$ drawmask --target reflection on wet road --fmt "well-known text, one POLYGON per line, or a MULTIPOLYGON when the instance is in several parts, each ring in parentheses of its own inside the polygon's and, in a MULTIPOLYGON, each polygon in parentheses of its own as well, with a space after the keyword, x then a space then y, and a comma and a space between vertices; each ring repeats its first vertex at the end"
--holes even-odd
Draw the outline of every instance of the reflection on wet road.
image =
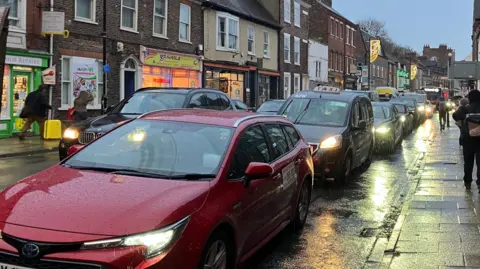
MULTIPOLYGON (((401 204, 410 187, 409 173, 415 168, 416 161, 420 153, 428 151, 428 141, 438 128, 437 124, 428 119, 423 125, 403 141, 394 154, 389 156, 377 156, 369 169, 362 174, 358 174, 350 181, 346 187, 338 187, 331 185, 316 187, 313 194, 313 202, 306 226, 302 233, 293 234, 291 230, 287 229, 245 263, 240 269, 281 269, 362 268, 374 245, 376 238, 385 238, 389 236, 399 212, 401 204)), ((56 163, 59 156, 55 153, 41 155, 4 159, 0 160, 0 190, 27 176, 46 168, 56 163)))
POLYGON ((346 187, 338 187, 330 185, 315 188, 314 198, 309 217, 303 233, 294 235, 290 230, 286 230, 246 263, 241 269, 292 268, 300 269, 341 268, 362 268, 370 253, 377 238, 388 238, 400 211, 401 204, 410 187, 409 172, 415 169, 416 160, 421 152, 426 152, 429 141, 437 129, 432 120, 428 120, 416 131, 406 138, 393 155, 387 156, 377 156, 369 169, 362 174, 358 174, 350 181, 346 187))

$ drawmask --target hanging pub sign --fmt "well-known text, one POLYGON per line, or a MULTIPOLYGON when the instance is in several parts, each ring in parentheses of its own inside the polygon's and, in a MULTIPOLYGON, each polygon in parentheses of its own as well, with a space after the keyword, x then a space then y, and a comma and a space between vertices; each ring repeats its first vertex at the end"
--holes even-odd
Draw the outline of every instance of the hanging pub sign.
POLYGON ((56 76, 55 73, 56 75, 55 69, 56 71, 55 66, 52 66, 42 71, 42 76, 43 84, 51 85, 55 85, 56 76))

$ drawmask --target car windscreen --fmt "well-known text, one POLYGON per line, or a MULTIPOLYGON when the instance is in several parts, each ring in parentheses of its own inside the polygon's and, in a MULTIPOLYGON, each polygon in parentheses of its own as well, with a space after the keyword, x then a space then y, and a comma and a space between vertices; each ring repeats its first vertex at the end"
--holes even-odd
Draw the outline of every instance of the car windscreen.
POLYGON ((381 119, 390 119, 392 114, 391 115, 391 110, 387 107, 383 106, 379 106, 375 105, 373 106, 374 118, 381 119))
POLYGON ((418 104, 419 103, 425 103, 425 95, 417 94, 412 94, 407 96, 409 97, 407 98, 411 98, 416 100, 418 104))
POLYGON ((296 124, 306 125, 332 126, 336 127, 345 126, 348 118, 348 113, 349 111, 347 102, 322 99, 292 99, 290 103, 287 106, 282 114, 296 124))
POLYGON ((234 129, 225 127, 202 124, 169 121, 147 120, 135 120, 116 129, 90 144, 66 161, 64 165, 79 169, 90 167, 94 170, 113 170, 136 171, 158 175, 163 178, 176 177, 191 174, 217 174, 227 148, 230 142, 234 129))
POLYGON ((269 101, 265 102, 258 108, 257 112, 277 112, 285 101, 269 101))
POLYGON ((396 99, 406 104, 408 104, 406 105, 410 107, 408 108, 414 108, 415 106, 415 101, 412 99, 402 98, 398 98, 400 99, 396 99))
POLYGON ((395 106, 400 113, 407 113, 406 109, 404 105, 396 104, 395 105, 395 106))
POLYGON ((118 113, 128 115, 140 115, 151 111, 173 109, 178 108, 182 108, 187 95, 173 92, 146 92, 137 92, 132 96, 122 105, 116 108, 112 113, 118 113))

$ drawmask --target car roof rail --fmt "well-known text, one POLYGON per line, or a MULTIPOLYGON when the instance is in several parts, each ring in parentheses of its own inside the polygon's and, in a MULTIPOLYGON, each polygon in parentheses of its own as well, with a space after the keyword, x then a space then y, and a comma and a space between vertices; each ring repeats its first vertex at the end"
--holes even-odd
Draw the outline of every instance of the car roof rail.
POLYGON ((234 123, 234 127, 238 127, 241 123, 247 121, 251 119, 262 118, 283 118, 284 120, 284 117, 280 115, 267 115, 258 114, 254 115, 251 115, 243 117, 239 119, 234 123))

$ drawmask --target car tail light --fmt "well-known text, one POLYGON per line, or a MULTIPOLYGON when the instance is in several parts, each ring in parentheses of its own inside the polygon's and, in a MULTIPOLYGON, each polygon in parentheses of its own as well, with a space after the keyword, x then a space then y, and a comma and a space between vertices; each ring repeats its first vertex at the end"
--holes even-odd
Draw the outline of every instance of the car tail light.
POLYGON ((320 144, 313 143, 309 143, 310 151, 311 155, 316 155, 314 154, 318 151, 319 145, 320 144))

